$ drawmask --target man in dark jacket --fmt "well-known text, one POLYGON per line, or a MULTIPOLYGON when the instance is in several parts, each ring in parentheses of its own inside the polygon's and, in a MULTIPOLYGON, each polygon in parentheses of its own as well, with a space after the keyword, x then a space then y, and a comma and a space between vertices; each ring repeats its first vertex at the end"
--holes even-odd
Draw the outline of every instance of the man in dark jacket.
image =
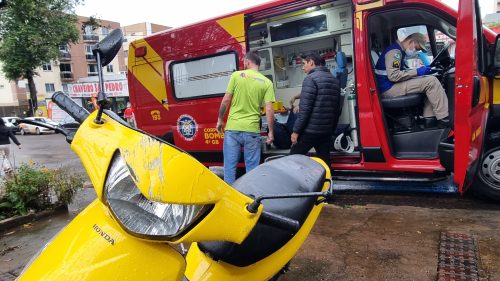
POLYGON ((320 158, 330 167, 331 162, 330 157, 330 150, 333 133, 337 125, 339 115, 337 111, 340 95, 339 81, 335 78, 327 68, 321 65, 321 57, 317 54, 309 54, 305 59, 303 70, 307 75, 303 82, 302 89, 300 96, 300 104, 298 117, 294 124, 293 131, 291 136, 292 146, 290 154, 307 154, 310 149, 314 147, 317 155, 320 158))

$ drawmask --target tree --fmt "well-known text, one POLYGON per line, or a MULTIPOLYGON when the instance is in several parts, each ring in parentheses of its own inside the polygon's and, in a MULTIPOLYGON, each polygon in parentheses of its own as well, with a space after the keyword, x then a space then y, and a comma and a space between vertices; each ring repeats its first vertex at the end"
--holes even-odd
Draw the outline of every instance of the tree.
POLYGON ((37 92, 34 80, 37 68, 50 61, 59 58, 59 46, 77 42, 79 37, 79 32, 77 28, 77 17, 74 11, 76 7, 82 0, 15 0, 8 3, 0 12, 0 60, 3 64, 2 70, 5 74, 6 78, 12 81, 20 79, 28 79, 32 110, 37 110, 37 92))

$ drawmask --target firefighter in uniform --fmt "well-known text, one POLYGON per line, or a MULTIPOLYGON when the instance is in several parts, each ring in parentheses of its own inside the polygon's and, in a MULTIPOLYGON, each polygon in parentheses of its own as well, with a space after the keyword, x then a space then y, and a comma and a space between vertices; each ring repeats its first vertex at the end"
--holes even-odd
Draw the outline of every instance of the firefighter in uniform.
POLYGON ((423 116, 426 120, 437 119, 439 127, 445 127, 449 126, 448 109, 448 102, 446 94, 438 79, 433 76, 426 76, 430 71, 430 67, 422 66, 416 69, 405 69, 404 59, 406 55, 414 55, 419 49, 425 52, 425 38, 423 34, 419 33, 413 33, 400 42, 393 43, 384 50, 377 63, 375 69, 379 92, 385 97, 393 97, 415 93, 425 93, 426 97, 423 110, 423 116))

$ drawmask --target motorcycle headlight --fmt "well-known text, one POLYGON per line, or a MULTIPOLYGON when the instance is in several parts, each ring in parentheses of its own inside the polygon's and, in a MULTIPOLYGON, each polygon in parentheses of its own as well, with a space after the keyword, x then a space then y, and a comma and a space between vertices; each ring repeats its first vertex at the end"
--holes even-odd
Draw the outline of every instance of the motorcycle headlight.
POLYGON ((130 233, 137 236, 158 240, 168 240, 177 236, 187 229, 210 210, 210 206, 204 205, 184 205, 163 203, 152 201, 145 197, 137 187, 131 177, 129 168, 118 152, 114 158, 106 179, 104 195, 106 201, 115 217, 124 228, 130 233))

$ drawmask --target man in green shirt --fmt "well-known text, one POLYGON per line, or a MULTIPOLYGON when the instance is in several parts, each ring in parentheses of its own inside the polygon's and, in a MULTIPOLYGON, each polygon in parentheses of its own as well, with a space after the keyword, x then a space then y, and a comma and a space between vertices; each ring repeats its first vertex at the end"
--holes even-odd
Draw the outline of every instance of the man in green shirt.
POLYGON ((261 60, 256 52, 248 52, 244 59, 244 64, 245 70, 241 71, 237 71, 232 74, 225 94, 221 103, 216 128, 219 133, 224 132, 224 141, 223 147, 224 163, 224 179, 228 184, 232 184, 236 178, 236 170, 241 152, 241 145, 244 149, 244 159, 247 173, 248 172, 258 166, 260 162, 261 147, 260 128, 260 108, 264 101, 265 105, 267 122, 269 131, 266 143, 271 144, 274 138, 273 130, 274 112, 272 104, 275 100, 273 84, 270 80, 258 72, 261 60), (228 108, 230 108, 226 126, 224 131, 224 116, 228 108))

